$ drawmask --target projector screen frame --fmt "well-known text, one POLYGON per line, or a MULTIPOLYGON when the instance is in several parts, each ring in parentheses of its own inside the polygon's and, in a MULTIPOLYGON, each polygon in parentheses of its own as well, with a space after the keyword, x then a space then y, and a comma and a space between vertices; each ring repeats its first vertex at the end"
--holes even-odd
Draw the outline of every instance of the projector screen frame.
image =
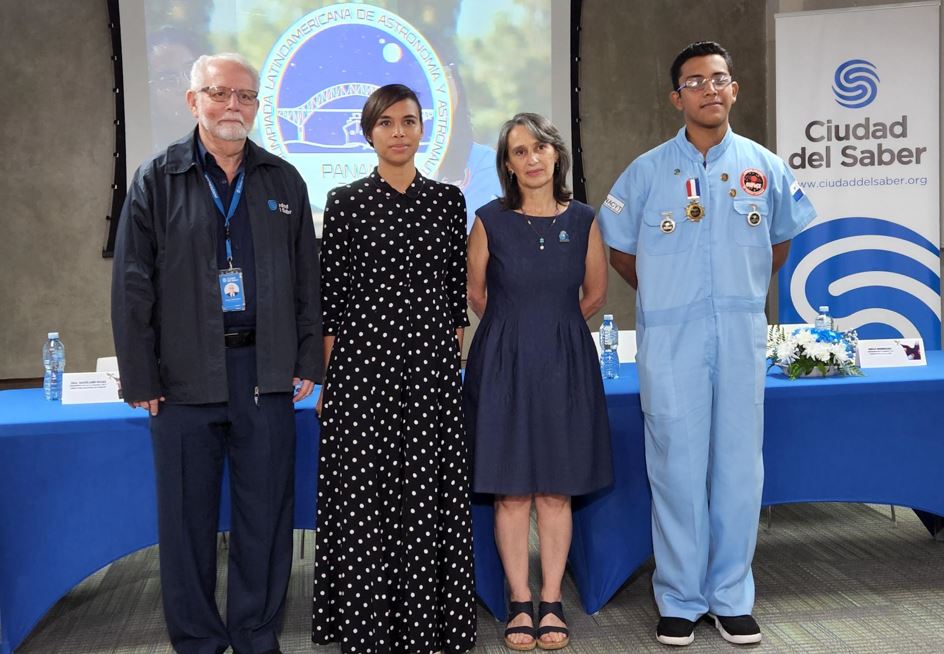
POLYGON ((107 232, 102 253, 103 258, 111 258, 113 255, 118 223, 127 192, 127 166, 126 162, 127 152, 126 144, 124 92, 119 0, 106 0, 111 40, 114 81, 113 92, 115 107, 115 117, 113 122, 115 129, 115 143, 113 152, 114 168, 114 176, 112 186, 112 197, 110 214, 106 216, 107 232))
POLYGON ((571 0, 570 19, 570 51, 571 55, 570 78, 570 91, 571 105, 570 109, 571 125, 571 143, 573 166, 571 173, 574 198, 582 202, 587 203, 586 184, 582 159, 582 149, 580 131, 581 125, 579 107, 580 84, 579 79, 581 16, 582 0, 571 0))

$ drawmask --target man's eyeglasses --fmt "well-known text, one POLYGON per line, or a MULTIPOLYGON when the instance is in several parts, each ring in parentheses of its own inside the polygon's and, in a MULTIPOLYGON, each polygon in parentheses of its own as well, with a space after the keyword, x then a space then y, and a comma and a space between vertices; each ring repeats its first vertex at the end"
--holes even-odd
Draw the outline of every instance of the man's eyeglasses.
POLYGON ((210 86, 199 89, 199 92, 206 93, 212 101, 221 103, 228 102, 233 94, 235 93, 239 103, 243 105, 252 105, 256 102, 258 94, 257 91, 245 89, 235 89, 224 87, 210 86))
POLYGON ((721 90, 728 86, 734 80, 729 74, 717 73, 708 78, 700 77, 694 77, 686 80, 675 90, 680 93, 684 89, 689 89, 695 91, 703 90, 710 81, 715 90, 721 90))

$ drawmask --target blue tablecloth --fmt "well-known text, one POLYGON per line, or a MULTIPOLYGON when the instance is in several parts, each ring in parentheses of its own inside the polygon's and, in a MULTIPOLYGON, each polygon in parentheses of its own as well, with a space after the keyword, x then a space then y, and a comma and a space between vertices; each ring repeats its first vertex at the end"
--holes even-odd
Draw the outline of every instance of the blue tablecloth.
MULTIPOLYGON (((866 376, 789 380, 780 372, 769 372, 766 385, 764 454, 765 470, 763 505, 799 502, 832 501, 892 504, 915 508, 931 532, 941 534, 941 517, 944 513, 944 484, 941 473, 944 445, 944 352, 928 352, 928 366, 868 370, 866 376)), ((612 488, 574 501, 574 534, 569 563, 585 609, 589 614, 600 610, 626 580, 652 554, 649 492, 644 459, 643 420, 639 399, 639 383, 634 364, 621 366, 621 379, 605 382, 614 451, 615 482, 612 488)))
MULTIPOLYGON (((44 401, 40 390, 0 392, 0 654, 10 654, 54 602, 85 577, 118 558, 156 542, 156 504, 150 439, 145 413, 120 404, 64 406, 44 401)), ((767 376, 764 504, 815 501, 863 501, 907 506, 944 516, 944 489, 939 468, 944 458, 944 353, 928 352, 928 367, 870 370, 864 378, 835 378, 789 381, 779 373, 767 376)), ((586 612, 597 612, 651 553, 650 498, 646 475, 638 378, 634 364, 623 364, 620 379, 605 382, 613 438, 615 483, 611 488, 574 501, 574 533, 569 563, 586 612)), ((484 603, 499 619, 505 616, 503 575, 493 538, 491 497, 478 495, 472 503, 477 592, 484 603)), ((298 444, 295 527, 314 528, 318 431, 311 398, 297 410, 298 444)), ((221 528, 227 527, 225 502, 221 528)), ((938 518, 923 514, 929 525, 938 518)))
MULTIPOLYGON (((65 405, 44 400, 40 389, 0 391, 0 654, 9 654, 57 600, 87 576, 115 560, 157 542, 156 499, 151 443, 146 413, 121 404, 65 405)), ((297 441, 295 527, 301 529, 315 528, 318 439, 318 424, 314 414, 314 396, 301 403, 296 411, 297 441)), ((489 609, 502 615, 504 609, 503 573, 492 535, 492 509, 487 503, 473 507, 477 586, 479 596, 489 609)), ((220 528, 227 531, 229 522, 228 484, 224 483, 220 528)))

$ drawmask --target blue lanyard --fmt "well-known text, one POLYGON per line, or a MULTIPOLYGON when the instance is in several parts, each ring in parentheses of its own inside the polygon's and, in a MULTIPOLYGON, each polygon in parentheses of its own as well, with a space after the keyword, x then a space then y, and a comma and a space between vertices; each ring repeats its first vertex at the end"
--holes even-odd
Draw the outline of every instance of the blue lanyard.
POLYGON ((228 211, 224 210, 221 198, 208 173, 203 173, 208 184, 215 204, 222 216, 223 214, 225 221, 224 226, 226 239, 225 243, 227 260, 230 269, 233 269, 233 259, 229 225, 238 205, 242 192, 244 177, 244 173, 240 172, 237 177, 235 190, 228 211))

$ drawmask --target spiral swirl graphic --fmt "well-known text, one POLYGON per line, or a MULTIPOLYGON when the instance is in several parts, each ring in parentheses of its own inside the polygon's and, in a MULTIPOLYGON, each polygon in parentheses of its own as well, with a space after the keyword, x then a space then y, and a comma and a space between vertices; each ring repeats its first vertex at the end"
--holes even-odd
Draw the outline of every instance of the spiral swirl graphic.
POLYGON ((878 89, 877 84, 880 80, 875 66, 869 61, 862 59, 852 59, 844 62, 837 67, 834 76, 834 85, 832 89, 838 104, 847 108, 861 108, 867 106, 875 99, 878 89))
POLYGON ((929 348, 940 348, 941 310, 939 255, 937 247, 920 234, 902 225, 882 219, 863 217, 848 217, 828 221, 805 231, 792 241, 790 257, 792 272, 788 280, 789 294, 781 292, 780 323, 813 323, 819 305, 828 305, 842 330, 857 329, 860 338, 922 337, 929 348))

